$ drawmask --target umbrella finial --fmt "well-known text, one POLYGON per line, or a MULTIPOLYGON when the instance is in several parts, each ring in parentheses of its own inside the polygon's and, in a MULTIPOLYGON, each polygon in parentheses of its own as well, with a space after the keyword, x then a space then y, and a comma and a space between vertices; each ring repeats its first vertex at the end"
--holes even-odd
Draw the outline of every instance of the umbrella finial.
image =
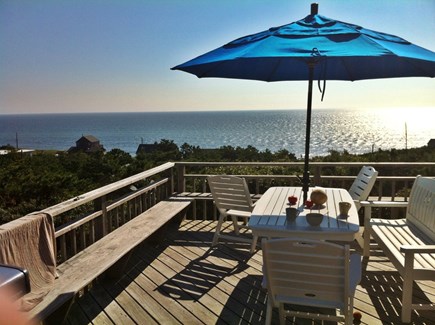
POLYGON ((317 15, 318 13, 318 5, 319 7, 318 3, 312 3, 311 6, 311 15, 317 15))

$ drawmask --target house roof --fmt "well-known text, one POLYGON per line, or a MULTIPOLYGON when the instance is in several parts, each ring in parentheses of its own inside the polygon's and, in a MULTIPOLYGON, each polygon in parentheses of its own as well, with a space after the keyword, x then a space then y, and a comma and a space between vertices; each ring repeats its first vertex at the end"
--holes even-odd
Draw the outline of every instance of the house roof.
POLYGON ((150 153, 156 150, 157 150, 158 146, 157 144, 142 144, 144 143, 140 144, 139 145, 137 149, 136 154, 143 153, 150 153))
POLYGON ((99 142, 99 140, 95 137, 92 135, 84 135, 78 140, 84 139, 88 140, 90 142, 99 142))

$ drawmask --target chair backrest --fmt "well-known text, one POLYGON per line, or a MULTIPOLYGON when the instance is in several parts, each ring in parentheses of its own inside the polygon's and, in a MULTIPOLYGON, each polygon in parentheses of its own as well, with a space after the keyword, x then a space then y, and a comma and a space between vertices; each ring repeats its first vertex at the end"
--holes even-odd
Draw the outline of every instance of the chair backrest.
POLYGON ((293 238, 284 238, 284 239, 262 240, 263 256, 263 270, 267 287, 269 298, 273 300, 273 305, 276 305, 275 299, 292 304, 323 307, 336 308, 347 310, 349 302, 349 260, 350 256, 349 245, 339 245, 322 241, 293 238))
POLYGON ((208 176, 207 180, 216 206, 221 213, 231 209, 251 212, 253 208, 253 204, 248 187, 244 178, 234 176, 218 175, 213 176, 208 176))
POLYGON ((407 219, 413 223, 434 241, 435 241, 435 179, 427 177, 417 176, 413 184, 409 198, 409 201, 407 209, 407 219))
POLYGON ((373 187, 377 177, 378 173, 373 167, 369 166, 363 166, 349 190, 350 195, 356 204, 358 209, 360 208, 359 202, 367 199, 373 187))

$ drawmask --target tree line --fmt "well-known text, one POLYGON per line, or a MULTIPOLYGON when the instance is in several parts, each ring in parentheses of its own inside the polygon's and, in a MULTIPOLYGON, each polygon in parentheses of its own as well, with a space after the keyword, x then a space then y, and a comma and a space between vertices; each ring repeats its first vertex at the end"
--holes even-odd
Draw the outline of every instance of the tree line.
MULTIPOLYGON (((141 153, 133 157, 129 154, 119 149, 113 149, 106 153, 98 152, 88 154, 80 152, 73 153, 40 151, 35 152, 31 157, 15 152, 0 156, 0 224, 22 216, 34 211, 41 210, 71 198, 169 161, 258 162, 290 162, 301 161, 295 155, 284 149, 273 153, 267 149, 261 152, 252 146, 243 147, 223 146, 216 149, 204 149, 186 143, 180 146, 176 145, 172 140, 163 139, 159 142, 154 142, 154 151, 147 153, 141 153)), ((327 156, 312 157, 311 161, 328 162, 425 162, 435 162, 435 150, 426 147, 406 150, 379 150, 373 153, 354 155, 346 151, 342 152, 331 150, 327 156)), ((404 175, 431 174, 429 170, 391 170, 381 172, 385 175, 404 175)), ((261 171, 263 173, 283 173, 283 170, 273 170, 269 168, 261 171)), ((248 167, 244 167, 247 174, 255 174, 259 171, 250 171, 248 167)))

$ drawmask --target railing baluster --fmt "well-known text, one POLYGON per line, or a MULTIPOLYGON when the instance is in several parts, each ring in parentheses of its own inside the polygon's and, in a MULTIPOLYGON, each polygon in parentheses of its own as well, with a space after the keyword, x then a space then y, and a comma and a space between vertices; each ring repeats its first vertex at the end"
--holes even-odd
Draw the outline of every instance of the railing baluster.
POLYGON ((90 244, 93 244, 95 241, 95 219, 93 219, 92 221, 91 219, 90 226, 90 244))
POLYGON ((67 252, 66 239, 66 235, 62 235, 62 236, 58 238, 60 243, 61 259, 62 262, 66 260, 67 260, 67 252))
POLYGON ((115 228, 118 228, 119 226, 119 207, 118 207, 114 210, 115 220, 115 228))
POLYGON ((314 185, 317 185, 321 184, 321 168, 322 167, 318 166, 313 170, 315 170, 314 179, 314 185))
MULTIPOLYGON (((202 220, 207 220, 208 218, 207 204, 207 200, 205 199, 203 200, 202 201, 203 215, 202 220)), ((202 183, 201 181, 202 187, 202 193, 206 193, 207 191, 207 184, 206 179, 202 179, 202 183)))
POLYGON ((77 254, 77 250, 76 229, 73 229, 70 233, 71 244, 72 254, 73 255, 77 254))
POLYGON ((381 200, 383 195, 383 182, 384 184, 383 180, 380 180, 379 183, 379 200, 381 200))
POLYGON ((80 240, 81 244, 80 249, 82 250, 88 246, 86 246, 87 242, 86 244, 86 238, 85 227, 84 225, 78 228, 79 230, 80 240))
POLYGON ((107 198, 105 195, 101 197, 101 201, 102 221, 102 229, 103 237, 108 233, 107 224, 108 220, 107 219, 107 198))

